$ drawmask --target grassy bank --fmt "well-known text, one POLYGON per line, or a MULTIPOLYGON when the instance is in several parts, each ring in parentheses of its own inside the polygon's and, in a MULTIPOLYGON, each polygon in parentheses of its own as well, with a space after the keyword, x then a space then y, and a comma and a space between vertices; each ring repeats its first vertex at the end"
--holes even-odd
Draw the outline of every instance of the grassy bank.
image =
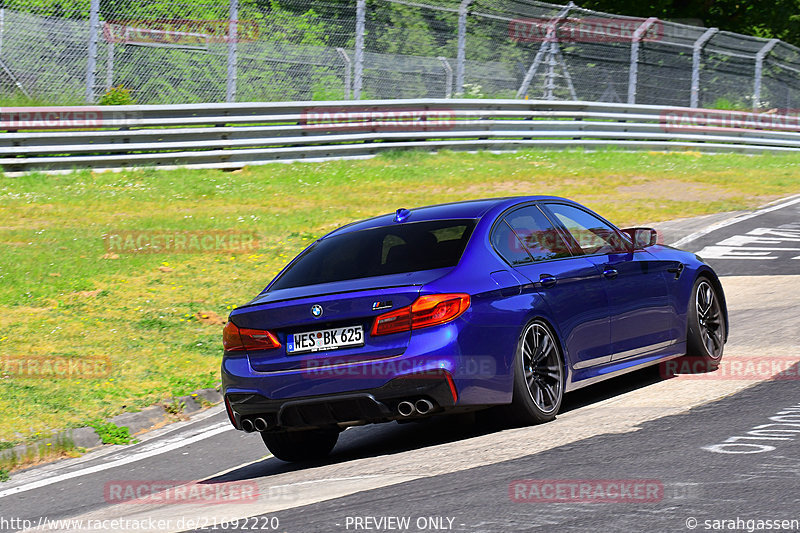
POLYGON ((0 179, 0 357, 109 358, 110 371, 101 377, 74 375, 68 379, 23 379, 5 374, 0 381, 0 441, 25 441, 39 432, 84 424, 214 384, 218 378, 221 322, 233 306, 254 297, 284 263, 315 237, 349 221, 407 207, 490 196, 552 194, 574 198, 622 225, 754 207, 776 197, 800 192, 800 155, 763 156, 595 152, 529 152, 513 154, 391 154, 364 161, 262 166, 229 173, 214 171, 144 171, 98 174, 81 172, 65 176, 40 175, 0 179), (121 231, 256 231, 260 236, 259 248, 245 253, 108 253, 103 235, 121 231))

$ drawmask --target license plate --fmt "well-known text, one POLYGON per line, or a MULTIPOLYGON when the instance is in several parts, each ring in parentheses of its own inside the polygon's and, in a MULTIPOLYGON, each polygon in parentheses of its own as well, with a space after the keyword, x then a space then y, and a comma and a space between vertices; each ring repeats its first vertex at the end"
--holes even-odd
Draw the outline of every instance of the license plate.
POLYGON ((290 334, 287 337, 287 353, 292 354, 332 350, 344 347, 364 346, 364 338, 363 327, 359 325, 346 327, 300 333, 290 334))

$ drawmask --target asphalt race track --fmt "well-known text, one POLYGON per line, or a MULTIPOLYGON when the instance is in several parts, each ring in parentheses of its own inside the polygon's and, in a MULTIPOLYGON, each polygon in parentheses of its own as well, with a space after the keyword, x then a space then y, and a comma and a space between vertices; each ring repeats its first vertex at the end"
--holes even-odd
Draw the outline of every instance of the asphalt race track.
MULTIPOLYGON (((689 248, 711 263, 720 276, 800 274, 800 198, 793 198, 767 209, 757 216, 746 214, 725 220, 710 228, 710 232, 699 236, 690 243, 689 248)), ((679 240, 678 247, 683 244, 679 240)))
POLYGON ((142 435, 138 445, 104 447, 83 456, 13 474, 11 481, 0 484, 0 531, 283 531, 293 533, 320 531, 742 531, 769 530, 800 531, 800 353, 800 197, 793 197, 754 213, 716 216, 702 221, 679 221, 663 226, 667 241, 698 253, 721 272, 730 310, 731 333, 721 370, 700 376, 684 373, 668 378, 656 367, 567 395, 563 413, 553 422, 535 427, 509 428, 485 416, 432 419, 421 423, 366 426, 346 430, 329 461, 297 467, 268 456, 259 436, 233 431, 219 405, 186 421, 142 435), (139 501, 126 501, 124 494, 141 487, 159 494, 139 501), (161 489, 203 479, 189 489, 161 489), (186 498, 187 490, 201 491, 202 497, 186 498))

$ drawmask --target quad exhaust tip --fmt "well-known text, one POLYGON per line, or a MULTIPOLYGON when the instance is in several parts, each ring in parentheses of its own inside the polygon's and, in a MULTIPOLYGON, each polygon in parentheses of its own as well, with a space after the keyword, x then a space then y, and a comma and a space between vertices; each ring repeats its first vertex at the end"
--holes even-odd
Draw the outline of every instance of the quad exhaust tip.
POLYGON ((416 401, 414 406, 416 411, 421 415, 424 415, 430 412, 434 408, 433 403, 426 399, 420 399, 416 401))
POLYGON ((401 401, 398 405, 397 410, 399 414, 405 417, 411 416, 417 410, 412 402, 405 400, 407 401, 401 401))
POLYGON ((249 419, 243 419, 241 422, 241 426, 242 430, 248 433, 252 433, 255 429, 254 423, 249 419))
POLYGON ((268 425, 267 421, 263 418, 256 418, 253 422, 253 424, 255 431, 262 432, 267 430, 268 429, 268 425))
POLYGON ((419 399, 412 403, 410 400, 405 400, 400 402, 397 407, 397 412, 404 417, 408 417, 416 414, 421 415, 425 415, 431 412, 435 406, 430 400, 424 399, 419 399))

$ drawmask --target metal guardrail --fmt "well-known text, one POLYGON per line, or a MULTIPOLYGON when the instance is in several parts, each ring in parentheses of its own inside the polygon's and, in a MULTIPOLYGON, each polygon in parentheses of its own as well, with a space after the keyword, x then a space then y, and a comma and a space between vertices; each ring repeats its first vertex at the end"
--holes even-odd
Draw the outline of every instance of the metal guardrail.
POLYGON ((639 105, 564 101, 449 99, 340 102, 251 103, 6 109, 0 111, 0 166, 7 177, 35 171, 62 173, 77 169, 116 170, 135 167, 232 169, 273 162, 313 161, 369 157, 384 151, 401 149, 514 151, 527 148, 588 149, 611 147, 626 150, 690 150, 720 152, 800 151, 800 118, 778 112, 755 113, 639 105))

